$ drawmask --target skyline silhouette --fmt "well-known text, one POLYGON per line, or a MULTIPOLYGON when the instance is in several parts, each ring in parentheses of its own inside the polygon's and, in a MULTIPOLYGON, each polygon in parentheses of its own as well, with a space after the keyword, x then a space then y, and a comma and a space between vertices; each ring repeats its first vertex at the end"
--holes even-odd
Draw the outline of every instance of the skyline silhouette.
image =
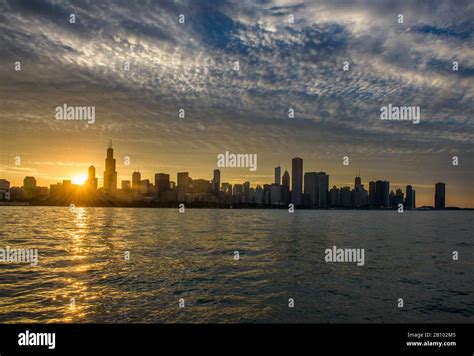
MULTIPOLYGON (((93 205, 101 200, 118 203, 131 202, 153 202, 166 203, 193 202, 214 203, 221 205, 244 204, 262 206, 276 206, 283 207, 291 203, 295 207, 318 208, 354 208, 365 209, 396 208, 401 206, 407 209, 419 208, 421 204, 416 204, 416 185, 407 184, 405 188, 390 186, 390 181, 378 179, 364 185, 359 170, 356 174, 353 187, 349 185, 337 187, 330 183, 330 176, 325 172, 309 172, 304 170, 304 160, 298 157, 292 159, 291 176, 286 168, 282 174, 282 166, 275 166, 273 180, 261 185, 246 181, 232 184, 227 181, 222 180, 221 169, 214 169, 212 179, 192 178, 188 172, 178 172, 176 181, 171 180, 169 173, 157 172, 151 180, 142 176, 139 170, 134 170, 130 179, 118 181, 112 140, 109 141, 106 153, 102 186, 99 185, 95 166, 89 166, 87 175, 77 176, 52 185, 48 188, 39 186, 34 176, 26 176, 21 187, 11 186, 13 194, 8 193, 8 200, 25 200, 48 204, 78 200, 82 203, 93 205)), ((434 192, 434 207, 438 209, 446 208, 446 183, 436 182, 434 192)), ((0 192, 5 193, 6 183, 10 189, 10 182, 0 177, 0 192)), ((432 205, 422 205, 427 208, 432 205)))

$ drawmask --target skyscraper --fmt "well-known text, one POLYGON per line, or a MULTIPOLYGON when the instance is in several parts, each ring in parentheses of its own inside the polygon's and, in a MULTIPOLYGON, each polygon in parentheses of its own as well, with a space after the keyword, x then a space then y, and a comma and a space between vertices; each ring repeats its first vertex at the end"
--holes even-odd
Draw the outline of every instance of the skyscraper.
POLYGON ((134 171, 132 174, 132 189, 135 190, 140 191, 141 187, 141 173, 138 171, 134 171))
POLYGON ((177 175, 177 186, 178 190, 186 193, 187 191, 188 193, 189 185, 189 173, 187 172, 178 172, 177 175))
POLYGON ((405 209, 412 209, 416 207, 415 196, 415 189, 414 191, 411 185, 407 185, 406 188, 405 207, 405 209))
POLYGON ((274 171, 275 178, 274 183, 278 185, 282 184, 281 183, 281 168, 282 167, 278 166, 276 167, 275 168, 275 173, 274 171))
POLYGON ((24 178, 23 187, 23 188, 25 192, 25 197, 28 199, 33 198, 35 195, 37 186, 37 182, 35 178, 31 176, 27 176, 24 178))
POLYGON ((281 185, 275 183, 271 185, 270 190, 270 194, 271 204, 274 205, 279 205, 281 202, 281 185))
POLYGON ((304 193, 308 195, 310 200, 310 203, 311 207, 317 207, 318 205, 318 173, 314 172, 306 172, 304 175, 304 193))
POLYGON ((378 208, 386 208, 390 207, 390 183, 387 181, 382 181, 378 180, 375 184, 375 207, 378 208))
POLYGON ((244 182, 243 187, 243 202, 247 203, 248 201, 249 203, 250 186, 250 182, 244 182))
POLYGON ((86 183, 87 183, 87 187, 91 190, 97 190, 98 184, 98 180, 96 177, 96 171, 94 166, 90 166, 88 169, 88 177, 86 183))
POLYGON ((170 178, 169 174, 160 173, 156 173, 155 176, 155 186, 157 194, 158 195, 169 190, 170 190, 170 178))
POLYGON ((318 203, 318 207, 321 208, 327 208, 328 206, 328 201, 329 179, 329 175, 328 175, 324 172, 319 172, 317 176, 318 178, 317 189, 318 203))
POLYGON ((395 194, 395 200, 393 206, 397 208, 401 203, 403 206, 404 200, 404 196, 403 191, 399 188, 397 188, 395 194))
POLYGON ((362 183, 361 182, 361 178, 358 174, 355 178, 354 189, 356 189, 360 187, 361 187, 362 183))
POLYGON ((445 204, 445 183, 439 182, 435 184, 435 208, 438 209, 443 209, 446 207, 445 204))
POLYGON ((336 207, 340 206, 340 190, 334 185, 332 189, 331 189, 329 193, 330 201, 330 206, 332 207, 336 207))
POLYGON ((292 203, 295 205, 302 205, 303 171, 303 160, 300 158, 292 158, 292 175, 291 180, 292 180, 291 184, 292 188, 292 203))
POLYGON ((290 176, 287 170, 286 169, 283 175, 282 181, 282 185, 288 188, 290 187, 290 176))
POLYGON ((213 176, 212 187, 213 193, 218 196, 219 194, 220 189, 221 173, 219 169, 215 169, 213 172, 213 176))
POLYGON ((116 191, 117 187, 117 178, 116 165, 116 161, 113 157, 112 141, 109 141, 109 146, 107 150, 107 155, 105 163, 104 180, 104 191, 107 193, 112 193, 116 191))
POLYGON ((374 181, 370 181, 369 184, 369 204, 372 209, 376 207, 376 185, 374 181))
POLYGON ((391 204, 390 203, 390 183, 387 181, 383 181, 383 207, 386 208, 390 208, 391 204))
POLYGON ((282 202, 286 205, 287 205, 291 202, 290 185, 290 178, 289 174, 287 170, 285 170, 285 171, 282 178, 282 185, 281 196, 282 202))
POLYGON ((345 208, 351 208, 352 206, 352 200, 350 187, 341 187, 340 190, 340 205, 345 208))

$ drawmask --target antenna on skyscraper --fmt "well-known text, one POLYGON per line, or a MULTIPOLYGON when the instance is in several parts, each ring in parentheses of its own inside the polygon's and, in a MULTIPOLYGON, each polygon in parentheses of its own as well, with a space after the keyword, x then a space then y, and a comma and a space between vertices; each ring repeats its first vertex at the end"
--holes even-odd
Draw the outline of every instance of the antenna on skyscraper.
POLYGON ((112 141, 113 140, 109 139, 109 143, 108 148, 112 148, 112 141))

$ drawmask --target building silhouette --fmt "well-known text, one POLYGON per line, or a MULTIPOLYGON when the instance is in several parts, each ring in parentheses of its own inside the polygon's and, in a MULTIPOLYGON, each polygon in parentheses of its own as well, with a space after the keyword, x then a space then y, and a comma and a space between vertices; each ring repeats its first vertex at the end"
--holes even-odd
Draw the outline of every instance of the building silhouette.
POLYGON ((141 173, 138 171, 134 171, 132 174, 132 189, 136 191, 140 191, 141 189, 141 173))
POLYGON ((416 198, 415 189, 414 191, 411 185, 407 185, 406 188, 405 205, 405 209, 412 209, 416 208, 416 201, 415 196, 416 198))
POLYGON ((292 174, 291 181, 292 193, 291 191, 292 197, 292 203, 297 206, 302 204, 303 169, 303 160, 300 158, 292 158, 292 174))
POLYGON ((387 181, 383 181, 379 180, 375 182, 375 200, 376 208, 389 208, 390 206, 390 183, 387 181))
POLYGON ((306 172, 304 175, 304 194, 308 196, 309 202, 308 200, 308 205, 312 207, 317 207, 318 205, 318 173, 316 172, 306 172))
POLYGON ((131 181, 129 180, 122 180, 121 183, 121 189, 123 190, 127 190, 131 189, 131 181))
POLYGON ((282 178, 282 185, 287 187, 289 190, 290 186, 290 176, 287 170, 285 170, 285 171, 282 178))
POLYGON ((334 185, 329 192, 329 195, 330 207, 339 207, 340 205, 340 189, 339 189, 334 185))
POLYGON ((89 189, 94 191, 97 190, 98 186, 98 180, 96 177, 96 171, 94 166, 90 166, 88 169, 88 177, 86 181, 87 186, 89 189))
POLYGON ((220 188, 221 177, 221 173, 219 169, 215 169, 213 172, 212 188, 214 195, 219 196, 220 188))
POLYGON ((445 183, 439 182, 435 184, 435 209, 443 209, 446 207, 445 202, 445 183))
POLYGON ((155 176, 155 186, 157 194, 170 190, 170 176, 169 174, 161 173, 156 173, 155 176))
POLYGON ((274 183, 278 185, 282 184, 281 183, 281 168, 282 167, 278 166, 276 168, 275 166, 274 177, 274 183))
POLYGON ((35 178, 35 177, 30 176, 26 176, 24 179, 23 184, 23 191, 24 189, 26 199, 30 199, 34 198, 37 186, 37 182, 35 178))
POLYGON ((370 208, 374 209, 376 206, 376 184, 374 181, 370 181, 369 184, 369 204, 370 208))
POLYGON ((187 193, 189 189, 190 181, 189 173, 187 172, 178 172, 177 175, 177 189, 182 192, 187 193))
POLYGON ((353 207, 356 208, 362 208, 367 207, 368 204, 369 206, 369 196, 367 190, 365 190, 364 186, 362 183, 361 178, 359 173, 355 178, 353 194, 352 201, 353 199, 353 207))
POLYGON ((328 202, 329 180, 329 175, 328 175, 324 172, 319 172, 317 176, 317 205, 319 208, 323 208, 323 209, 328 207, 328 202))
POLYGON ((346 186, 347 187, 341 187, 340 190, 340 206, 346 208, 351 208, 352 206, 352 196, 350 187, 346 186))
POLYGON ((112 141, 109 141, 109 145, 107 150, 107 154, 105 162, 104 181, 104 193, 114 193, 117 189, 117 178, 116 165, 116 161, 113 157, 112 141))

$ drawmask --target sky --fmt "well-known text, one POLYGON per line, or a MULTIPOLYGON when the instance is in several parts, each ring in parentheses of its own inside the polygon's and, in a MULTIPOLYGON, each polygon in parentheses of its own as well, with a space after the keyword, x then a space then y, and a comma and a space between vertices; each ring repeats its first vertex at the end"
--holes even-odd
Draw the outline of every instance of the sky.
POLYGON ((267 1, 52 1, 0 0, 0 115, 2 135, 0 142, 0 177, 19 187, 26 175, 35 176, 39 185, 45 186, 86 173, 88 165, 95 165, 101 187, 108 140, 113 140, 119 181, 130 178, 133 169, 140 169, 143 178, 153 179, 154 173, 169 173, 174 181, 178 171, 188 171, 193 178, 211 179, 218 155, 225 152, 258 154, 258 168, 255 172, 240 168, 222 168, 222 181, 234 183, 248 181, 253 185, 273 182, 273 168, 278 165, 290 172, 292 157, 304 158, 304 171, 324 171, 330 175, 330 186, 352 185, 358 171, 367 189, 369 180, 390 180, 392 190, 411 184, 417 192, 417 205, 433 205, 435 182, 446 182, 447 206, 474 207, 474 1, 447 1, 328 0, 322 1, 271 0, 267 1), (420 123, 380 120, 380 108, 388 105, 420 107, 420 123), (55 120, 55 108, 66 104, 72 106, 95 106, 95 122, 55 120), (178 117, 179 109, 184 109, 185 118, 178 117), (343 156, 349 157, 349 165, 343 165, 343 156), (460 164, 453 166, 453 156, 457 156, 460 164), (130 166, 124 164, 124 157, 130 157, 130 166), (458 62, 458 70, 453 72, 453 62, 458 62), (21 70, 15 70, 16 61, 21 63, 21 70), (20 157, 22 163, 16 166, 15 157, 20 157), (294 110, 294 118, 288 115, 290 109, 294 110))

